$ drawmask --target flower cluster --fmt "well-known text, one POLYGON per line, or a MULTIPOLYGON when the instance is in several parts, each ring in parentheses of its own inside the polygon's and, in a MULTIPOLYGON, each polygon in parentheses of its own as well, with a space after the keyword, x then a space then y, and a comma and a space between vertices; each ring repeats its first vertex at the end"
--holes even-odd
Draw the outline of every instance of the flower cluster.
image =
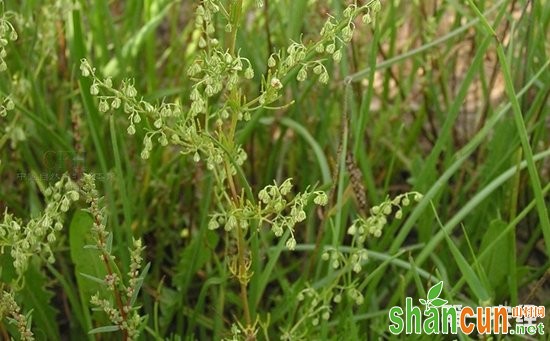
POLYGON ((311 319, 311 324, 314 326, 318 325, 321 319, 326 320, 330 319, 331 312, 330 299, 328 299, 322 295, 316 290, 310 287, 306 287, 306 288, 300 291, 296 297, 298 301, 303 301, 305 304, 307 312, 307 316, 311 319))
POLYGON ((153 141, 157 141, 160 145, 164 146, 168 145, 168 135, 171 131, 166 129, 166 122, 172 118, 181 118, 182 114, 182 106, 178 103, 167 103, 163 102, 158 105, 154 105, 139 97, 133 81, 129 79, 122 81, 120 88, 114 88, 112 78, 100 79, 96 74, 96 70, 89 63, 86 59, 82 59, 80 66, 82 76, 92 78, 92 84, 89 89, 90 94, 98 98, 98 110, 104 113, 122 108, 129 118, 130 123, 127 129, 128 135, 134 135, 136 132, 136 125, 141 122, 143 116, 152 118, 154 128, 147 133, 144 139, 144 148, 141 155, 143 159, 147 159, 153 147, 153 141))
MULTIPOLYGON (((7 53, 6 48, 9 42, 17 40, 18 36, 17 32, 14 27, 9 20, 9 17, 15 14, 11 12, 7 12, 2 14, 0 18, 0 72, 6 71, 8 67, 5 60, 7 53)), ((0 5, 3 6, 3 1, 0 1, 0 5)))
POLYGON ((294 340, 303 332, 309 328, 318 326, 322 320, 327 321, 331 318, 334 309, 336 309, 336 305, 340 304, 345 297, 357 305, 362 305, 364 302, 364 297, 360 290, 357 289, 357 282, 354 282, 347 286, 337 285, 327 285, 320 289, 316 289, 308 285, 296 295, 296 300, 300 302, 300 319, 291 327, 283 331, 281 338, 283 340, 294 340))
POLYGON ((351 251, 349 254, 345 254, 339 250, 334 248, 328 248, 323 251, 321 258, 325 261, 330 261, 330 265, 333 269, 337 269, 349 266, 356 273, 361 272, 363 264, 368 260, 368 252, 363 246, 366 239, 370 236, 377 238, 381 236, 383 227, 388 223, 388 219, 392 214, 395 219, 401 219, 403 215, 403 207, 409 206, 411 202, 411 196, 416 203, 421 200, 423 196, 417 192, 407 192, 396 197, 392 200, 388 199, 378 205, 371 208, 370 211, 371 215, 368 218, 360 217, 355 220, 348 229, 347 233, 353 237, 351 251))
POLYGON ((111 248, 109 244, 109 234, 106 230, 106 219, 104 208, 101 204, 101 199, 98 194, 93 176, 89 174, 84 174, 82 181, 82 190, 94 222, 92 230, 96 245, 95 246, 99 252, 107 273, 102 282, 112 294, 114 299, 114 305, 110 300, 101 298, 98 294, 92 296, 91 303, 105 312, 109 319, 118 330, 122 331, 128 340, 134 340, 138 338, 139 334, 139 329, 144 319, 140 315, 134 304, 149 266, 148 264, 140 275, 143 260, 141 255, 144 249, 140 239, 133 240, 133 246, 130 250, 130 268, 128 272, 128 284, 125 284, 118 274, 120 273, 116 267, 116 258, 111 253, 111 248))
POLYGON ((0 290, 0 322, 5 316, 12 323, 16 325, 20 336, 20 340, 26 341, 30 341, 34 340, 34 336, 30 328, 30 319, 25 315, 21 313, 21 309, 14 299, 13 294, 4 290, 0 290))
MULTIPOLYGON (((16 15, 11 12, 7 12, 1 14, 0 21, 0 73, 4 72, 9 68, 5 60, 7 56, 7 45, 10 43, 8 42, 17 40, 18 36, 17 32, 14 27, 10 21, 10 17, 16 15)), ((11 96, 7 96, 1 100, 0 105, 0 117, 6 116, 9 111, 13 110, 15 106, 13 100, 9 97, 11 96)), ((0 6, 4 5, 3 1, 0 1, 0 6)))
POLYGON ((92 232, 98 248, 101 251, 108 252, 107 244, 108 234, 106 230, 106 220, 105 209, 101 204, 102 198, 99 194, 96 188, 94 176, 89 174, 84 174, 81 185, 81 190, 86 203, 90 205, 88 210, 93 217, 93 223, 92 232))
POLYGON ((362 269, 362 265, 367 261, 368 257, 368 252, 363 248, 354 248, 350 255, 348 256, 336 249, 331 248, 327 248, 323 253, 321 257, 324 261, 330 261, 330 264, 333 269, 337 269, 342 267, 342 265, 349 265, 355 273, 359 273, 362 269))
MULTIPOLYGON (((129 117, 130 124, 127 131, 130 135, 136 134, 136 125, 140 123, 143 117, 149 117, 152 121, 152 129, 148 130, 143 140, 143 148, 141 154, 142 159, 148 159, 155 143, 165 146, 171 143, 180 148, 181 154, 192 155, 195 163, 204 159, 209 170, 217 169, 221 181, 227 177, 223 167, 218 167, 229 157, 238 165, 242 165, 247 157, 245 152, 238 144, 224 150, 194 117, 203 111, 202 106, 207 104, 206 99, 202 99, 199 85, 195 85, 191 93, 192 104, 190 110, 185 110, 179 102, 168 103, 164 102, 158 105, 154 105, 142 99, 138 99, 138 93, 132 81, 126 80, 122 82, 120 89, 115 88, 110 78, 102 80, 96 76, 96 70, 83 58, 80 68, 83 76, 92 78, 92 84, 90 88, 90 93, 99 98, 98 109, 103 112, 122 108, 129 117)), ((217 111, 218 119, 227 119, 229 115, 228 109, 222 108, 217 111)), ((210 83, 213 78, 205 75, 203 84, 210 83)), ((235 169, 233 165, 229 168, 231 175, 235 174, 235 169)), ((212 74, 219 74, 218 70, 212 74)))
POLYGON ((320 39, 316 42, 307 46, 300 42, 293 42, 286 50, 286 54, 280 51, 269 56, 267 63, 270 70, 270 80, 267 87, 260 99, 260 103, 273 101, 277 96, 277 91, 282 89, 281 79, 289 73, 293 68, 297 68, 296 80, 302 82, 306 80, 311 71, 319 77, 319 82, 323 84, 328 83, 329 77, 328 71, 323 63, 322 55, 329 55, 332 60, 337 63, 342 59, 343 54, 342 50, 352 39, 355 28, 354 19, 362 14, 363 22, 368 24, 372 22, 373 15, 377 13, 380 9, 380 0, 375 0, 361 6, 354 4, 350 4, 343 12, 344 18, 338 21, 330 15, 320 32, 320 39), (321 54, 320 59, 311 60, 311 56, 315 53, 321 54))
POLYGON ((15 106, 14 102, 13 101, 10 96, 8 96, 4 98, 0 104, 0 117, 4 117, 7 116, 8 112, 14 110, 15 106))
POLYGON ((409 197, 412 197, 418 203, 423 197, 419 192, 407 192, 396 197, 392 200, 388 199, 382 203, 370 209, 370 216, 367 218, 360 217, 355 220, 352 225, 348 228, 347 233, 353 236, 357 239, 357 244, 362 245, 369 235, 377 238, 381 236, 382 230, 388 221, 388 217, 392 215, 396 219, 401 219, 403 215, 402 207, 408 206, 411 202, 409 197))
POLYGON ((248 201, 241 207, 232 207, 222 213, 217 213, 212 216, 208 225, 209 229, 213 230, 223 226, 226 231, 230 231, 238 227, 243 229, 247 228, 252 220, 258 221, 260 225, 263 223, 270 225, 271 229, 275 236, 281 237, 287 229, 290 233, 290 237, 286 240, 286 245, 289 250, 293 250, 296 245, 296 240, 294 236, 294 228, 296 224, 306 220, 306 214, 305 209, 313 197, 313 202, 318 205, 323 206, 327 204, 328 200, 326 193, 322 191, 311 191, 307 190, 297 194, 291 200, 289 197, 293 187, 291 179, 287 179, 280 185, 269 185, 262 189, 258 194, 258 204, 248 201))
POLYGON ((21 220, 6 212, 0 225, 0 246, 11 246, 10 256, 12 256, 15 270, 21 276, 27 268, 30 258, 34 255, 39 255, 45 258, 52 264, 55 260, 51 245, 56 241, 58 232, 62 230, 65 212, 67 212, 72 204, 79 199, 78 186, 65 174, 55 185, 46 189, 44 193, 47 201, 47 204, 43 212, 39 217, 31 219, 26 225, 21 220))

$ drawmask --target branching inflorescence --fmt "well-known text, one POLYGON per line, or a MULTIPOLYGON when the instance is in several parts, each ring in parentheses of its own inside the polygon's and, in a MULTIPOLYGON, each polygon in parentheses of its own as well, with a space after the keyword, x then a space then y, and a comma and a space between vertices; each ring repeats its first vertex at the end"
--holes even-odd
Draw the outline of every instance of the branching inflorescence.
POLYGON ((99 327, 97 331, 121 331, 124 340, 134 340, 138 337, 143 320, 135 306, 136 299, 149 266, 148 264, 140 274, 143 261, 141 254, 144 248, 140 239, 133 240, 133 245, 130 249, 130 268, 127 274, 127 283, 124 282, 116 263, 116 259, 111 252, 110 234, 106 231, 106 216, 101 203, 102 198, 98 194, 93 176, 85 173, 82 182, 82 191, 86 201, 89 205, 89 211, 93 219, 92 233, 95 245, 90 246, 98 251, 100 259, 104 265, 106 272, 105 279, 93 278, 89 275, 85 276, 99 283, 106 288, 112 295, 114 302, 97 294, 91 297, 91 303, 106 313, 113 326, 99 327))
POLYGON ((148 120, 141 156, 144 160, 149 158, 156 142, 162 146, 173 145, 181 154, 191 156, 195 163, 203 162, 216 180, 217 212, 211 214, 208 228, 212 231, 221 227, 236 241, 237 253, 229 265, 231 272, 240 284, 245 326, 243 332, 249 336, 255 335, 252 318, 248 306, 247 285, 252 275, 247 251, 249 236, 257 232, 266 224, 277 238, 285 235, 287 248, 292 251, 297 245, 295 234, 296 225, 307 219, 306 208, 311 201, 318 205, 326 205, 328 201, 327 195, 322 191, 307 189, 303 192, 293 194, 291 179, 265 187, 254 198, 244 177, 235 175, 243 173, 241 168, 247 158, 247 153, 236 141, 236 132, 239 125, 249 120, 262 109, 281 109, 293 103, 279 103, 286 85, 293 77, 301 83, 313 75, 322 84, 326 84, 330 78, 326 64, 330 61, 338 62, 342 59, 345 45, 352 40, 356 19, 361 16, 363 23, 370 23, 381 5, 378 0, 370 1, 364 5, 351 4, 343 12, 342 18, 329 17, 323 27, 317 40, 306 43, 299 41, 291 42, 288 47, 278 50, 267 57, 267 72, 261 76, 259 93, 255 95, 246 94, 252 87, 247 86, 257 75, 250 61, 235 49, 236 33, 240 25, 243 1, 233 1, 227 9, 221 1, 203 0, 196 10, 195 23, 197 30, 201 32, 196 42, 200 50, 186 72, 192 83, 187 106, 178 100, 172 102, 150 103, 138 94, 132 79, 126 79, 117 87, 110 78, 102 79, 92 65, 84 58, 81 62, 80 69, 83 77, 90 77, 92 81, 91 89, 83 89, 98 98, 98 108, 100 112, 123 110, 129 117, 128 134, 135 135, 137 126, 148 120), (226 20, 224 45, 220 41, 214 21, 214 16, 223 16, 226 20))

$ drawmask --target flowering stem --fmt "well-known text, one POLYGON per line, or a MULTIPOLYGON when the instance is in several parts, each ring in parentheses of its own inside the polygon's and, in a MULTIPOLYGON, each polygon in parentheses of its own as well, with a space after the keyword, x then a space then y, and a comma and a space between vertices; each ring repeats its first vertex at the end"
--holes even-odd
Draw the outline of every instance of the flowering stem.
MULTIPOLYGON (((112 268, 110 264, 110 257, 109 253, 105 249, 105 239, 101 233, 97 233, 98 240, 97 241, 99 249, 101 253, 101 258, 104 262, 107 273, 110 278, 113 278, 114 274, 112 268)), ((113 293, 115 298, 116 304, 122 318, 123 322, 127 320, 127 315, 122 300, 121 295, 115 283, 113 285, 113 293)), ((94 218, 95 226, 101 226, 102 222, 99 214, 96 210, 92 210, 94 218)), ((128 334, 126 329, 121 328, 122 334, 122 338, 124 341, 128 340, 128 334)), ((99 207, 97 202, 95 198, 92 198, 91 208, 95 208, 99 207)))
MULTIPOLYGON (((237 246, 238 268, 238 274, 237 274, 240 285, 240 292, 243 308, 244 318, 248 327, 251 327, 251 319, 248 298, 247 286, 248 278, 245 256, 246 245, 240 224, 240 222, 237 227, 237 246)), ((225 165, 226 171, 232 198, 236 205, 238 203, 238 196, 233 177, 230 172, 230 168, 228 163, 226 160, 225 165)))

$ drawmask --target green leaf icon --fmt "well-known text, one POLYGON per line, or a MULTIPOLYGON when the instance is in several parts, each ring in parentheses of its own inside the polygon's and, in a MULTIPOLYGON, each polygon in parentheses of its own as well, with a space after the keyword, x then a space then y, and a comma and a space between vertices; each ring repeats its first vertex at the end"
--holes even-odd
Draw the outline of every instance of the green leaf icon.
POLYGON ((436 284, 429 289, 428 296, 428 300, 433 300, 436 298, 438 298, 442 291, 443 285, 443 281, 440 281, 440 282, 436 284))
POLYGON ((426 300, 422 299, 419 299, 419 301, 422 305, 426 305, 427 304, 426 300))
POLYGON ((434 307, 439 307, 444 305, 448 303, 448 301, 440 298, 436 298, 431 302, 434 307))

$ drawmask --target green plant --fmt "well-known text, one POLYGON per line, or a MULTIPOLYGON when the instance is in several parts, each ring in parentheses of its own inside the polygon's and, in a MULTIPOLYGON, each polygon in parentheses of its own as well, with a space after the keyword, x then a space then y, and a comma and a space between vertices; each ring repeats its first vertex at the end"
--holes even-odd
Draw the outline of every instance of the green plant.
POLYGON ((550 63, 547 49, 550 3, 524 0, 470 1, 468 6, 456 1, 316 1, 168 0, 122 1, 44 0, 28 1, 0 0, 0 207, 0 339, 175 340, 257 340, 400 339, 389 330, 388 309, 412 298, 431 309, 446 303, 462 305, 534 304, 548 307, 547 211, 544 206, 548 193, 550 63))

